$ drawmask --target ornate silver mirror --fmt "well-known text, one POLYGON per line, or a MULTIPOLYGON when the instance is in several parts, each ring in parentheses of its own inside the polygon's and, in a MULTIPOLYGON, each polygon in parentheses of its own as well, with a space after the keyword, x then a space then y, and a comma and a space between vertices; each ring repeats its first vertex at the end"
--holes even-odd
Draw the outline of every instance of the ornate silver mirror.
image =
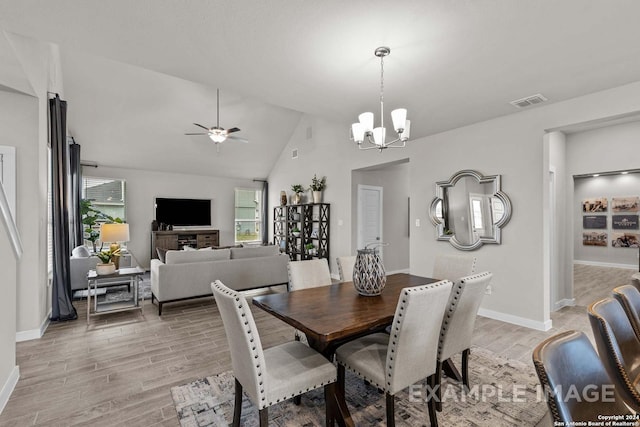
POLYGON ((436 196, 433 200, 430 207, 430 217, 437 230, 437 239, 450 242, 456 248, 462 250, 474 250, 486 243, 501 244, 501 227, 507 223, 511 216, 511 203, 507 195, 501 191, 501 175, 485 176, 474 170, 463 170, 456 173, 447 181, 440 181, 436 183, 436 196))

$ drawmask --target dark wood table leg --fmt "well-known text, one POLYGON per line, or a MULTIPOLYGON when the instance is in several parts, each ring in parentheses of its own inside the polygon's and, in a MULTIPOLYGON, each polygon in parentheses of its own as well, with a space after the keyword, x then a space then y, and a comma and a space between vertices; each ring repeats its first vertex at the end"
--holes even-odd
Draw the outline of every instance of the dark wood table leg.
POLYGON ((462 381, 462 376, 456 367, 451 359, 446 359, 443 363, 443 370, 445 374, 447 377, 456 379, 458 381, 462 381))

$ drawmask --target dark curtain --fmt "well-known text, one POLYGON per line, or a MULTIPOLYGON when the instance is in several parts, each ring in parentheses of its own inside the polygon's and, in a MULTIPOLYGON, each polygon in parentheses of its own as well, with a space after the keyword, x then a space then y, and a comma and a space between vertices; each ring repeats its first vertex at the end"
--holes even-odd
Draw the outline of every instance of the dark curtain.
POLYGON ((81 215, 81 202, 82 180, 82 172, 80 160, 80 155, 81 147, 71 138, 72 143, 69 146, 69 167, 70 189, 70 201, 71 205, 70 216, 70 223, 71 227, 70 238, 70 249, 84 244, 82 220, 81 215))
POLYGON ((66 138, 66 114, 67 104, 56 95, 55 98, 49 100, 50 114, 50 131, 52 183, 52 189, 53 259, 52 304, 51 321, 62 321, 77 319, 77 312, 71 301, 70 266, 70 240, 68 182, 68 146, 66 138))
POLYGON ((269 244, 268 237, 268 223, 269 225, 268 216, 269 211, 268 202, 268 181, 264 180, 265 181, 260 181, 263 183, 262 196, 262 212, 261 236, 262 244, 265 245, 269 244))

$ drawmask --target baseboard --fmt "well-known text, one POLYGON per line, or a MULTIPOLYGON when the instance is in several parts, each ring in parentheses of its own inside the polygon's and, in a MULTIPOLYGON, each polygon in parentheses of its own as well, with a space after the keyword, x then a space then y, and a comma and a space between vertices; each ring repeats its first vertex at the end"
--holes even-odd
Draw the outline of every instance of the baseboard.
POLYGON ((480 308, 478 312, 479 315, 493 319, 537 330, 544 331, 548 331, 552 326, 552 321, 549 319, 543 322, 535 321, 530 319, 503 313, 491 310, 480 308))
POLYGON ((575 306, 575 298, 567 298, 557 301, 554 305, 554 311, 556 311, 564 307, 568 307, 575 306))
POLYGON ((572 263, 582 265, 588 265, 602 267, 620 268, 627 269, 631 269, 637 272, 638 268, 638 264, 625 264, 609 263, 593 261, 575 260, 572 263))
POLYGON ((2 413, 20 377, 19 366, 16 365, 12 370, 4 385, 0 391, 0 414, 2 413))
POLYGON ((51 312, 49 312, 38 329, 29 330, 25 331, 20 331, 16 332, 16 342, 20 342, 32 340, 36 339, 40 339, 44 334, 50 323, 51 312))

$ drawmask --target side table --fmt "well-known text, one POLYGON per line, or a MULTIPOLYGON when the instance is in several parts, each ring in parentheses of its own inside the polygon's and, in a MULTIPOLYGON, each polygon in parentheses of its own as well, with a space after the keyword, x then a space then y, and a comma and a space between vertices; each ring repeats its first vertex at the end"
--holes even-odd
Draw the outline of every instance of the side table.
POLYGON ((110 312, 116 312, 132 310, 140 310, 144 317, 143 307, 144 305, 144 300, 140 301, 139 296, 139 286, 141 277, 145 271, 139 267, 121 268, 112 274, 106 275, 97 275, 96 270, 90 270, 87 275, 88 284, 87 287, 87 324, 90 324, 90 317, 110 312), (132 298, 124 301, 108 302, 98 302, 97 290, 101 283, 106 284, 112 284, 115 279, 129 280, 132 298), (92 292, 94 296, 92 305, 92 292))

